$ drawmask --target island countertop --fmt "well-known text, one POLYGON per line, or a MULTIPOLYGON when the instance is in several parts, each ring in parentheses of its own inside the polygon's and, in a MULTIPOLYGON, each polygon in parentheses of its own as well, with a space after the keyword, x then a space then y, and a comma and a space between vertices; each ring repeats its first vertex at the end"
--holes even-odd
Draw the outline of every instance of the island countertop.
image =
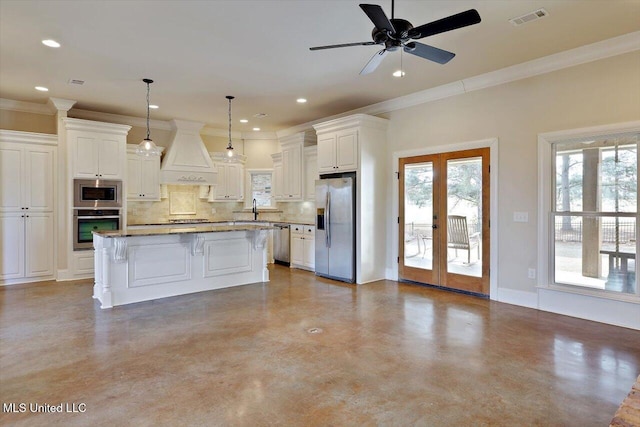
POLYGON ((247 224, 227 225, 229 224, 213 224, 209 225, 200 225, 197 227, 178 227, 169 225, 137 229, 126 229, 106 231, 93 231, 93 234, 106 238, 115 238, 145 236, 182 234, 205 233, 229 232, 238 231, 247 231, 270 230, 276 228, 269 225, 247 224))

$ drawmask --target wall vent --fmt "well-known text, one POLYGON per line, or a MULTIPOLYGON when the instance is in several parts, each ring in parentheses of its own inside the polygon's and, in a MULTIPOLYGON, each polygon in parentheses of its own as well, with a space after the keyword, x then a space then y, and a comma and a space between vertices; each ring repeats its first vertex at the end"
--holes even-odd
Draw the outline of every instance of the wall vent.
POLYGON ((525 23, 529 22, 548 16, 548 12, 542 8, 537 10, 515 18, 509 20, 510 23, 515 26, 519 26, 525 23))
POLYGON ((82 85, 86 82, 85 81, 77 79, 69 79, 68 82, 68 84, 78 85, 82 85))

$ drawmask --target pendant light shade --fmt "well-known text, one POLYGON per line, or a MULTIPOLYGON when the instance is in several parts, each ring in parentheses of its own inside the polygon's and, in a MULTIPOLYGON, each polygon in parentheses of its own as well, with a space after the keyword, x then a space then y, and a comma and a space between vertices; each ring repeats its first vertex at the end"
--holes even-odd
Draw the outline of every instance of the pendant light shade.
POLYGON ((148 157, 153 156, 158 156, 162 153, 155 144, 150 137, 150 128, 149 124, 150 118, 150 100, 149 96, 150 92, 150 84, 153 83, 153 80, 144 78, 143 81, 147 86, 147 109, 146 128, 147 126, 146 138, 137 146, 136 150, 136 154, 140 156, 148 157))
POLYGON ((228 145, 226 149, 227 151, 227 155, 229 159, 233 158, 234 154, 234 149, 232 144, 231 131, 232 120, 231 113, 231 102, 234 98, 234 96, 225 96, 228 100, 228 128, 229 134, 228 145))

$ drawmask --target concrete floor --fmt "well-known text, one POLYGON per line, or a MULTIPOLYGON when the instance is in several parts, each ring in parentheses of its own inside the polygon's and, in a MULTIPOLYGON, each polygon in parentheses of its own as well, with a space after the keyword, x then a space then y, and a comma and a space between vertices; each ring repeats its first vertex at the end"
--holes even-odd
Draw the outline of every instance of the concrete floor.
POLYGON ((401 426, 482 425, 607 426, 640 372, 640 332, 513 306, 449 292, 388 281, 356 286, 316 278, 312 273, 275 266, 271 269, 271 282, 183 296, 103 310, 91 298, 92 282, 50 283, 11 286, 0 289, 0 399, 6 408, 0 415, 0 425, 61 426, 189 425, 194 426, 355 426, 368 425, 401 426), (86 412, 66 413, 29 413, 31 403, 76 407, 86 412), (27 404, 26 413, 6 413, 7 403, 27 404))

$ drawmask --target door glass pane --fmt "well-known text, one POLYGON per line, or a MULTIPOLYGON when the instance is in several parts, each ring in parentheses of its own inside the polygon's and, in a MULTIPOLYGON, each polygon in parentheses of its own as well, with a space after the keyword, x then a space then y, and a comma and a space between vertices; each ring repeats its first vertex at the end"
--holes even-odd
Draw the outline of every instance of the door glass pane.
POLYGON ((482 278, 482 158, 477 156, 472 158, 447 160, 447 272, 452 273, 482 278))
POLYGON ((636 285, 636 218, 613 216, 573 216, 559 214, 555 216, 554 241, 554 282, 622 293, 636 293, 636 285))
POLYGON ((404 165, 404 217, 405 221, 404 228, 405 233, 404 240, 404 266, 419 268, 433 270, 433 242, 432 229, 433 207, 433 162, 425 162, 404 165))

